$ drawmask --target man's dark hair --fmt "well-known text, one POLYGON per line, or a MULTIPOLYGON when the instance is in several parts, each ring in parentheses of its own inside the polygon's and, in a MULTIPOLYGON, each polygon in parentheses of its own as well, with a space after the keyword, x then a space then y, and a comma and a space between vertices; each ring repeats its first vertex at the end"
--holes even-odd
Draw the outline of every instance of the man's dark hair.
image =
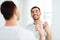
POLYGON ((12 18, 10 17, 14 17, 13 16, 14 12, 13 14, 15 7, 16 9, 16 4, 15 6, 14 2, 10 1, 4 1, 1 5, 1 12, 5 19, 6 20, 10 20, 12 18))
POLYGON ((39 12, 40 10, 40 8, 36 6, 35 6, 31 8, 31 13, 32 11, 32 9, 37 8, 38 8, 39 12))

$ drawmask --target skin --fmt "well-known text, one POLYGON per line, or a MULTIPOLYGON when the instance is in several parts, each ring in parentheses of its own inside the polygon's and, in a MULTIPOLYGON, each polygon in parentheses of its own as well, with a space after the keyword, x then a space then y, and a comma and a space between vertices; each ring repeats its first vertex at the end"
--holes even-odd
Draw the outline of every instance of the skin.
POLYGON ((51 34, 48 23, 46 21, 43 25, 43 27, 46 33, 47 33, 46 40, 51 40, 51 34))
POLYGON ((42 25, 41 25, 42 23, 41 18, 40 20, 41 15, 41 11, 37 8, 33 8, 35 9, 32 9, 31 15, 34 21, 34 25, 40 24, 39 25, 42 27, 39 27, 35 26, 36 31, 38 31, 39 32, 40 38, 39 40, 43 40, 43 36, 44 32, 43 34, 42 30, 43 28, 46 33, 48 35, 46 36, 46 40, 51 40, 51 33, 49 29, 48 23, 46 22, 42 25))
POLYGON ((15 8, 13 13, 14 13, 13 17, 9 20, 6 20, 5 26, 16 26, 17 24, 18 19, 19 21, 19 13, 17 9, 18 8, 15 8))

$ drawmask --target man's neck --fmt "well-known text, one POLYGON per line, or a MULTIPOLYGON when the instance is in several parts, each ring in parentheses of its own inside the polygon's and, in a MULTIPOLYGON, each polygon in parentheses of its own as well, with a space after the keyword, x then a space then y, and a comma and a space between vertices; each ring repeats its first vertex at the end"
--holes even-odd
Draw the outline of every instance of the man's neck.
POLYGON ((40 26, 42 22, 39 18, 38 20, 34 20, 34 25, 40 24, 40 26))
POLYGON ((5 26, 16 26, 17 22, 14 20, 6 20, 6 22, 5 26))

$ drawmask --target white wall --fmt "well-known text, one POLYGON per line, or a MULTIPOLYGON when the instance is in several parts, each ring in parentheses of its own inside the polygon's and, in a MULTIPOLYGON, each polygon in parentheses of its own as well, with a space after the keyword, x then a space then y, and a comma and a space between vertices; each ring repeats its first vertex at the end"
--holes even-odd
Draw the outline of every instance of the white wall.
POLYGON ((53 6, 52 4, 53 8, 53 12, 52 25, 52 31, 53 35, 52 33, 53 39, 51 40, 60 40, 60 0, 53 0, 53 6))

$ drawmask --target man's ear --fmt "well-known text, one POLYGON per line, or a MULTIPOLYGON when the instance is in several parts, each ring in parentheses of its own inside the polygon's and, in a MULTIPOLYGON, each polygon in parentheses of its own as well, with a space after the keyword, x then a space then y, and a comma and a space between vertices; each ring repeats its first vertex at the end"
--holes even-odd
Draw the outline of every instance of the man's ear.
POLYGON ((14 15, 17 16, 18 15, 16 11, 16 8, 14 11, 14 15))
POLYGON ((14 14, 17 19, 18 21, 19 19, 19 13, 17 9, 15 9, 14 12, 14 14))

